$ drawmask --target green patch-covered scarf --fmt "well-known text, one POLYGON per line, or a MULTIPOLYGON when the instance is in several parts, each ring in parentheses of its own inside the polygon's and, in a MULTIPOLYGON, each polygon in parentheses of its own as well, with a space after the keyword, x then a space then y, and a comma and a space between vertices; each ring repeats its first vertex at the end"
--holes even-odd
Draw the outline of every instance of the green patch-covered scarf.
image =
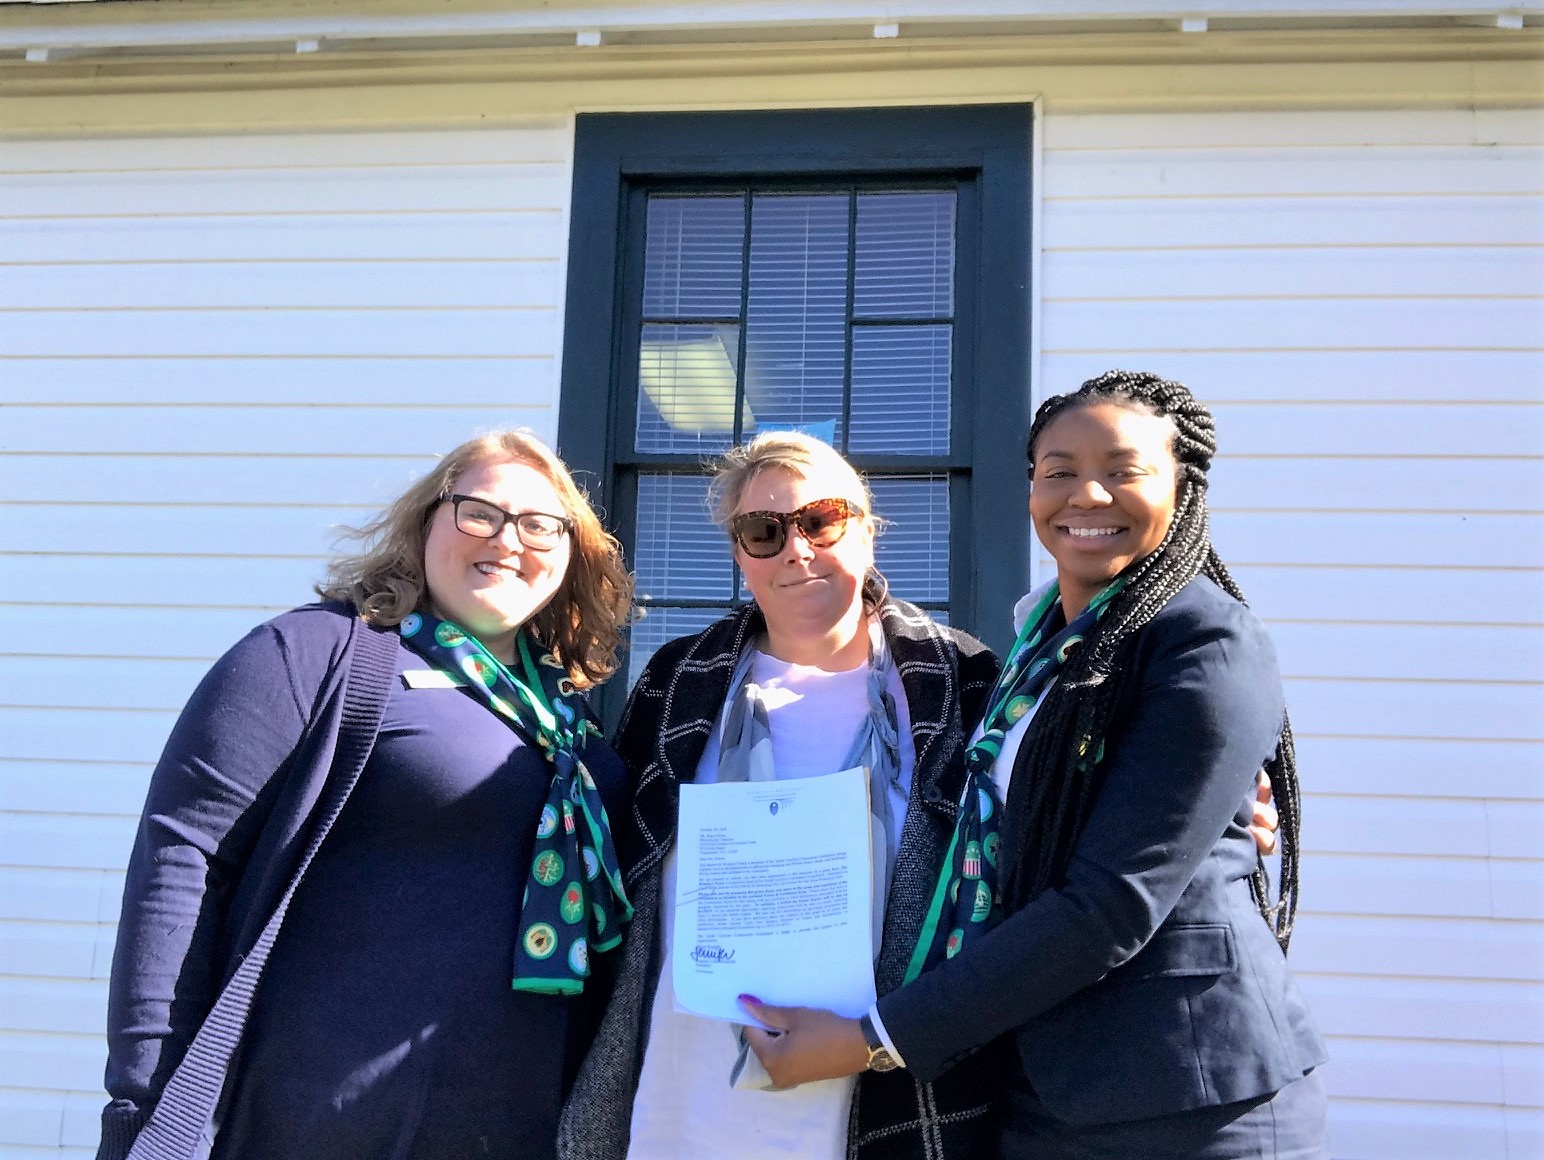
POLYGON ((590 971, 588 956, 617 947, 632 909, 625 894, 607 815, 599 793, 579 754, 589 738, 601 736, 587 703, 560 663, 527 632, 517 637, 521 674, 517 676, 472 636, 453 623, 415 612, 404 619, 399 628, 405 644, 440 670, 466 682, 471 691, 534 748, 541 750, 553 769, 548 795, 537 825, 532 862, 522 904, 512 980, 514 990, 546 994, 579 994, 590 971))
POLYGON ((992 694, 983 723, 983 734, 966 752, 967 775, 954 835, 905 977, 907 983, 938 962, 954 956, 964 944, 989 930, 1001 916, 1000 825, 1002 810, 991 774, 1008 731, 1031 711, 1072 652, 1094 626, 1125 582, 1119 579, 1098 593, 1072 623, 1056 630, 1061 617, 1058 583, 1050 584, 1027 617, 992 694))

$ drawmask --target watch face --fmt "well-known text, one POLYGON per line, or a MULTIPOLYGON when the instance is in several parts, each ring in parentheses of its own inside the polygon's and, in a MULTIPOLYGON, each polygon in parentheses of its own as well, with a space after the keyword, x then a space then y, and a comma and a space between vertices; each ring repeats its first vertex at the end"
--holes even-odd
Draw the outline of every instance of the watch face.
POLYGON ((899 1065, 898 1061, 893 1057, 875 1029, 869 1016, 865 1014, 861 1018, 859 1023, 869 1054, 867 1065, 869 1070, 884 1072, 896 1069, 899 1065))
POLYGON ((869 1065, 870 1069, 879 1072, 887 1072, 895 1069, 899 1066, 897 1062, 887 1050, 882 1048, 871 1051, 869 1065))

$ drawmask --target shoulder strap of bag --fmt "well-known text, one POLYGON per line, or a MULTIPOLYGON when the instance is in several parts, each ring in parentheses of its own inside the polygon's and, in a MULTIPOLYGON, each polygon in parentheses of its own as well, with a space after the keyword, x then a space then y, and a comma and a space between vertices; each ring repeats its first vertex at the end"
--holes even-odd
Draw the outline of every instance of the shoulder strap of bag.
POLYGON ((197 1155, 219 1102, 235 1051, 241 1039, 261 974, 296 890, 353 789, 374 746, 390 686, 398 646, 395 632, 375 630, 356 620, 338 739, 324 796, 319 804, 318 823, 291 881, 254 944, 218 996, 129 1153, 127 1160, 186 1160, 197 1155))

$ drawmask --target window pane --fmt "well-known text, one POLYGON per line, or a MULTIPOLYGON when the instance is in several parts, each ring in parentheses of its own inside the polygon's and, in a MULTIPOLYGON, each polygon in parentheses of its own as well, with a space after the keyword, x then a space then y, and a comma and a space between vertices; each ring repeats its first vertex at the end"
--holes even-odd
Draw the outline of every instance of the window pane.
POLYGON ((948 600, 950 534, 948 477, 940 475, 870 477, 869 483, 877 513, 887 522, 876 542, 876 564, 895 594, 912 602, 948 600))
POLYGON ((717 620, 727 611, 727 607, 723 609, 681 608, 649 608, 643 618, 631 625, 627 680, 629 687, 638 679, 651 656, 664 643, 677 637, 694 634, 717 620))
POLYGON ((736 318, 740 315, 744 220, 743 195, 682 197, 654 194, 648 198, 643 310, 644 317, 736 318))
POLYGON ((946 454, 949 448, 950 382, 952 326, 927 324, 908 326, 864 326, 853 331, 850 451, 884 454, 946 454))
POLYGON ((639 353, 640 392, 635 437, 636 450, 656 452, 717 452, 727 449, 732 441, 738 347, 738 327, 729 324, 717 326, 646 324, 642 326, 639 353))
POLYGON ((641 474, 638 480, 637 528, 633 562, 638 594, 658 600, 717 599, 729 602, 733 595, 733 569, 728 538, 709 517, 706 497, 708 481, 704 476, 641 474))
POLYGON ((750 254, 750 282, 747 321, 744 431, 749 435, 763 427, 780 428, 829 424, 839 446, 842 435, 837 426, 841 417, 847 320, 848 195, 767 195, 753 196, 750 254))
POLYGON ((947 191, 868 193, 857 196, 854 313, 856 317, 920 318, 952 316, 953 309, 954 224, 955 192, 947 191))

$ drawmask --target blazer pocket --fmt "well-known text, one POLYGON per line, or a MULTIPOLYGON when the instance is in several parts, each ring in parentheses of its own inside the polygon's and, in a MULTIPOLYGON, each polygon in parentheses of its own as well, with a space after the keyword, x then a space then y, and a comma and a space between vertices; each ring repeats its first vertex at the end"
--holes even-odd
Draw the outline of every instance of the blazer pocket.
POLYGON ((1108 978, 1129 979, 1200 977, 1228 974, 1236 970, 1238 960, 1231 927, 1225 923, 1163 925, 1137 954, 1108 978))

